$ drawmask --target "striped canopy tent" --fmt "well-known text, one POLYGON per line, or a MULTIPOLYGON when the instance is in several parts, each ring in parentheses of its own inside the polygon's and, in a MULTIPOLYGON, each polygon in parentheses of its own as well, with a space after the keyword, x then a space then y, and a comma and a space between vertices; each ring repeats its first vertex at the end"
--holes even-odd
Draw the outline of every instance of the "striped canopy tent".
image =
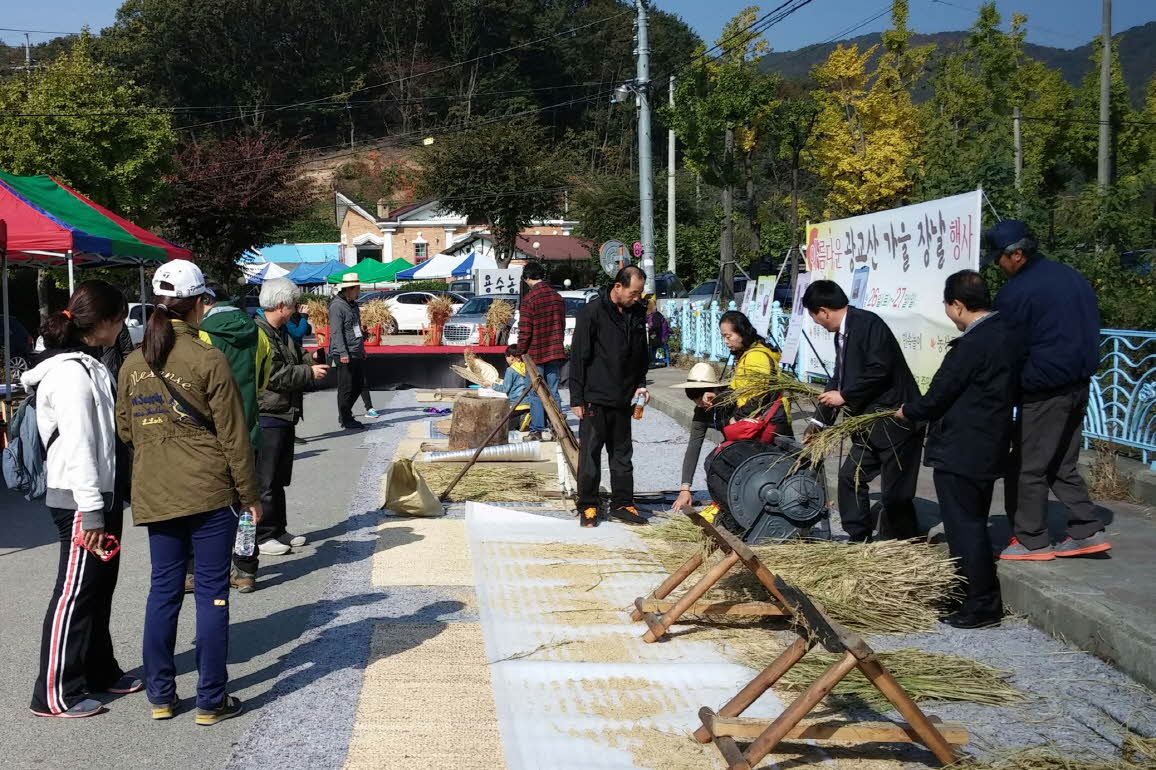
POLYGON ((387 264, 383 264, 378 260, 371 258, 365 258, 353 266, 343 266, 328 275, 327 282, 334 284, 342 282, 343 276, 349 273, 356 273, 361 284, 368 284, 387 283, 395 280, 400 269, 411 266, 406 260, 399 258, 387 264))
POLYGON ((463 256, 453 256, 445 254, 439 254, 428 260, 397 274, 398 280, 418 280, 429 279, 462 278, 469 277, 475 269, 494 269, 498 266, 492 257, 480 256, 475 251, 463 256))
POLYGON ((249 263, 241 266, 242 270, 246 277, 248 284, 262 284, 265 280, 283 277, 287 276, 290 271, 274 263, 249 263))
MULTIPOLYGON (((8 318, 8 265, 43 267, 67 265, 70 294, 74 285, 73 266, 78 263, 142 265, 159 264, 174 258, 190 259, 190 252, 167 241, 100 206, 76 191, 47 175, 20 176, 0 171, 0 221, 4 224, 5 238, 0 240, 0 250, 3 273, 3 313, 8 318)), ((1 342, 7 351, 9 340, 9 330, 5 322, 1 342)), ((5 393, 9 391, 8 355, 5 355, 5 393)))

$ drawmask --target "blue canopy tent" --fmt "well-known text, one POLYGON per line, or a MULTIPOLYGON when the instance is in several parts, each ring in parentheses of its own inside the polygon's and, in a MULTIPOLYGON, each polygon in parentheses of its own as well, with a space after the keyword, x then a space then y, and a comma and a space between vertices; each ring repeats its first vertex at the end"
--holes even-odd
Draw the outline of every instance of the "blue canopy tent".
POLYGON ((325 284, 329 275, 346 267, 344 263, 339 260, 331 260, 325 263, 304 263, 290 271, 286 277, 301 286, 318 285, 325 284))
POLYGON ((492 257, 479 256, 476 252, 472 252, 468 255, 463 257, 457 257, 444 254, 439 254, 428 260, 411 268, 398 272, 397 280, 409 280, 459 278, 469 277, 475 269, 494 269, 498 266, 492 257))

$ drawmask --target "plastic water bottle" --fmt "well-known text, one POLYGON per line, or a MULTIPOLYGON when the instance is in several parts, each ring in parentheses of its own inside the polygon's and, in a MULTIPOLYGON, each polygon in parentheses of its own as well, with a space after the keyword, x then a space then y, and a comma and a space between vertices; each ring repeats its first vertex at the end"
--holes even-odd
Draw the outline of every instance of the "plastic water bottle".
POLYGON ((255 543, 256 527, 253 515, 251 511, 246 510, 240 515, 235 539, 234 554, 241 556, 250 556, 254 553, 255 543))

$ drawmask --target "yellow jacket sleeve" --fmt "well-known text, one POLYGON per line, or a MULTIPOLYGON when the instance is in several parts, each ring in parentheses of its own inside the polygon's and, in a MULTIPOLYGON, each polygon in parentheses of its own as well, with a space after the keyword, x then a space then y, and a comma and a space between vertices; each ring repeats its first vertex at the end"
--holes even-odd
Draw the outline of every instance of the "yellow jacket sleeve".
POLYGON ((270 375, 272 354, 271 345, 265 333, 259 333, 257 347, 255 353, 255 372, 256 388, 259 395, 267 389, 270 375))

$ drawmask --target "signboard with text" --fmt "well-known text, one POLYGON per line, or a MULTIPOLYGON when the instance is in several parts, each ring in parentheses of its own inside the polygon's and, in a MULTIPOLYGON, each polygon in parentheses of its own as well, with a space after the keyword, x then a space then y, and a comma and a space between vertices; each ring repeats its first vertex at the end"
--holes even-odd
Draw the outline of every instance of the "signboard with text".
MULTIPOLYGON (((894 332, 921 390, 925 390, 946 353, 946 343, 959 334, 943 313, 942 295, 945 278, 961 269, 979 269, 982 191, 977 191, 895 209, 807 226, 806 259, 811 281, 827 278, 841 284, 853 306, 877 313, 894 332)), ((835 354, 833 336, 807 318, 805 329, 827 369, 833 370, 835 354)), ((823 374, 823 367, 813 361, 809 368, 811 374, 823 374)))
POLYGON ((475 271, 476 279, 476 293, 482 296, 491 295, 520 294, 521 267, 502 269, 479 269, 475 271))

